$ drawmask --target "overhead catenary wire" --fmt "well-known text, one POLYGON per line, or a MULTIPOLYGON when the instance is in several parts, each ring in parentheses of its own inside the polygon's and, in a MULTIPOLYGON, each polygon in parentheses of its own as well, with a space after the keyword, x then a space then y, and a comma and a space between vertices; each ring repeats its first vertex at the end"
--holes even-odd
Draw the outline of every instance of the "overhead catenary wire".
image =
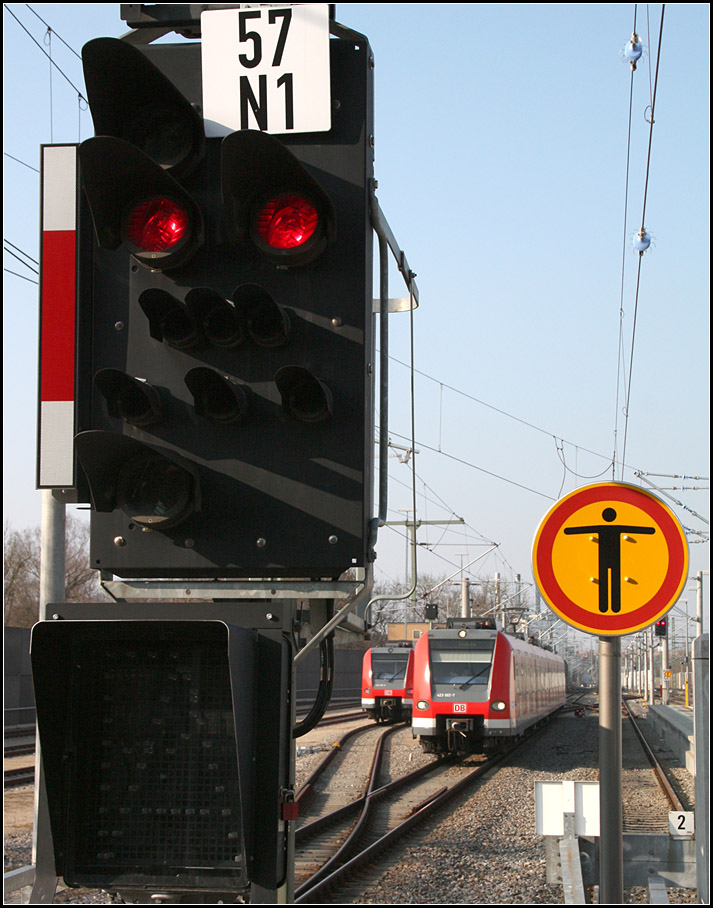
POLYGON ((6 251, 30 270, 36 274, 40 273, 38 271, 39 265, 38 261, 25 252, 17 246, 5 238, 3 242, 6 251), (36 268, 32 266, 38 266, 36 268))
MULTIPOLYGON (((655 120, 655 110, 660 64, 664 20, 665 4, 662 5, 656 63, 651 101, 651 112, 649 120, 649 134, 641 222, 641 232, 645 232, 645 221, 651 164, 651 156, 653 136, 653 128, 655 120)), ((632 379, 641 278, 641 267, 644 253, 640 251, 637 266, 637 274, 632 331, 626 400, 624 415, 624 434, 621 459, 622 465, 621 479, 623 475, 628 435, 632 379)))
MULTIPOLYGON (((39 276, 39 263, 34 259, 8 240, 4 238, 4 252, 11 256, 36 276, 39 276)), ((38 282, 33 278, 19 273, 7 268, 3 268, 5 272, 13 275, 29 282, 37 284, 38 282)))
POLYGON ((33 166, 12 155, 5 151, 4 152, 4 156, 9 158, 14 161, 31 170, 39 174, 39 168, 33 166))
MULTIPOLYGON (((622 254, 620 288, 618 345, 616 385, 615 397, 614 446, 611 467, 613 480, 615 475, 617 452, 620 381, 621 383, 624 355, 624 293, 626 265, 628 212, 630 172, 634 77, 636 69, 636 64, 632 62, 630 77, 628 115, 626 164, 625 171, 625 196, 624 200, 622 254)), ((635 3, 632 42, 636 34, 637 5, 635 3)))
MULTIPOLYGON (((459 463, 470 468, 539 496, 554 501, 555 497, 527 486, 514 480, 509 479, 486 469, 457 456, 443 451, 419 441, 418 443, 421 448, 438 454, 454 462, 459 463)), ((405 438, 394 431, 395 436, 401 438, 405 438)))
MULTIPOLYGON (((608 469, 611 462, 611 456, 593 450, 564 438, 548 429, 544 428, 483 400, 470 393, 445 382, 422 370, 415 369, 416 374, 438 385, 443 389, 450 391, 513 421, 551 438, 559 438, 565 443, 593 456, 606 460, 608 469)), ((405 368, 410 368, 408 364, 389 354, 389 360, 405 368)))
POLYGON ((47 22, 32 8, 30 4, 25 4, 28 10, 36 16, 42 24, 46 27, 48 31, 52 32, 71 53, 80 60, 82 59, 80 54, 71 47, 47 22))
POLYGON ((13 12, 8 5, 4 5, 6 9, 32 41, 49 60, 51 64, 77 93, 78 97, 87 104, 87 100, 82 93, 52 58, 44 49, 24 25, 13 12))

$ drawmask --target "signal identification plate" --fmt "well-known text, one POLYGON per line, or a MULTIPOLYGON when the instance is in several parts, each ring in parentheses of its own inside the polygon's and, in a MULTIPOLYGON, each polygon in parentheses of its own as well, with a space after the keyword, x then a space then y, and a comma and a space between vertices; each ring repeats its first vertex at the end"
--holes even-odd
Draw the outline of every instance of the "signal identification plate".
POLYGON ((274 134, 321 132, 331 130, 329 4, 307 4, 281 7, 271 6, 206 11, 201 14, 202 48, 203 115, 207 137, 224 136, 237 130, 256 129, 274 134))

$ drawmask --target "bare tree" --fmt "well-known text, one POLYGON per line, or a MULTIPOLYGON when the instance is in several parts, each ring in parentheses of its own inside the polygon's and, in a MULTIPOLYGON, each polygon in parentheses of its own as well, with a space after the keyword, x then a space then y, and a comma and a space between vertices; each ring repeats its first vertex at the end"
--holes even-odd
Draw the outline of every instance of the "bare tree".
MULTIPOLYGON (((38 620, 39 612, 40 559, 41 549, 41 528, 16 530, 5 522, 3 535, 4 553, 4 625, 9 626, 31 626, 38 620)), ((89 567, 89 527, 80 520, 67 516, 65 536, 66 536, 65 601, 89 601, 107 599, 98 582, 98 573, 89 567)))
POLYGON ((460 585, 445 579, 425 574, 418 577, 416 588, 407 599, 399 598, 407 592, 402 583, 395 581, 377 584, 374 594, 378 596, 395 596, 375 603, 369 618, 372 631, 372 640, 380 642, 388 638, 388 624, 409 623, 428 623, 425 613, 426 605, 438 605, 439 621, 460 614, 460 585))
MULTIPOLYGON (((462 588, 460 578, 441 577, 425 574, 419 576, 415 591, 406 599, 400 598, 406 591, 403 584, 398 581, 377 584, 374 594, 380 596, 393 595, 393 599, 385 599, 374 604, 369 617, 372 641, 379 645, 388 638, 388 624, 428 623, 425 613, 426 605, 436 605, 438 609, 437 623, 445 623, 447 618, 459 618, 462 612, 462 588)), ((500 619, 501 615, 499 604, 505 596, 494 579, 471 579, 468 592, 470 616, 500 619)), ((524 607, 519 606, 511 611, 522 612, 524 607)))

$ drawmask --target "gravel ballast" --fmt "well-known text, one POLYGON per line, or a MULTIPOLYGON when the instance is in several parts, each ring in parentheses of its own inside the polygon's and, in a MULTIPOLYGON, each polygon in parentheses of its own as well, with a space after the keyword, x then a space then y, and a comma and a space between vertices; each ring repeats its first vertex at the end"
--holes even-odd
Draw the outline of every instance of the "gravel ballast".
MULTIPOLYGON (((593 714, 582 720, 563 715, 509 758, 470 795, 452 807, 450 814, 433 819, 419 833, 396 847, 358 903, 365 904, 563 904, 563 887, 547 883, 544 838, 535 834, 535 782, 542 780, 596 780, 598 776, 598 720, 593 714)), ((299 786, 349 726, 334 726, 316 730, 297 741, 297 782, 299 786)), ((407 727, 391 736, 389 774, 395 776, 427 761, 407 727)), ((27 828, 5 829, 5 870, 31 863, 31 808, 27 828)), ((112 898, 102 892, 58 894, 57 902, 111 904, 112 898)), ((695 902, 695 890, 668 890, 671 902, 695 902)), ((648 903, 647 890, 625 890, 626 903, 648 903)), ((693 779, 678 766, 675 772, 681 788, 693 793, 693 779)), ((636 785, 629 791, 628 784, 624 793, 625 815, 628 798, 636 798, 636 785)), ((19 904, 19 893, 15 893, 4 902, 19 904)), ((664 801, 661 811, 669 810, 664 801)), ((641 809, 634 803, 630 809, 641 809)))

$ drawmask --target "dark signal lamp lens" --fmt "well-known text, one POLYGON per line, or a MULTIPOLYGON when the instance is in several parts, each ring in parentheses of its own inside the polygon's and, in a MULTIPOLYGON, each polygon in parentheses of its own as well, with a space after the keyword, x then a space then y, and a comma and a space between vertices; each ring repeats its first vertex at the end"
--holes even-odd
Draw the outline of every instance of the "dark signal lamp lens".
POLYGON ((168 529, 181 523, 193 510, 193 490, 191 476, 179 466, 156 454, 149 452, 139 454, 131 458, 121 467, 117 479, 117 503, 139 526, 168 529))
POLYGON ((127 220, 127 233, 129 241, 140 251, 146 253, 156 253, 170 251, 189 235, 190 219, 187 211, 171 199, 163 198, 154 198, 135 205, 127 220))
POLYGON ((123 125, 122 137, 143 151, 164 169, 170 169, 181 165, 191 155, 195 141, 192 120, 182 108, 163 104, 154 104, 136 112, 134 117, 123 125))
POLYGON ((293 193, 286 193, 271 199, 263 206, 257 215, 256 227, 258 235, 269 246, 275 249, 293 249, 306 243, 314 234, 319 223, 319 214, 314 204, 304 197, 293 193))

